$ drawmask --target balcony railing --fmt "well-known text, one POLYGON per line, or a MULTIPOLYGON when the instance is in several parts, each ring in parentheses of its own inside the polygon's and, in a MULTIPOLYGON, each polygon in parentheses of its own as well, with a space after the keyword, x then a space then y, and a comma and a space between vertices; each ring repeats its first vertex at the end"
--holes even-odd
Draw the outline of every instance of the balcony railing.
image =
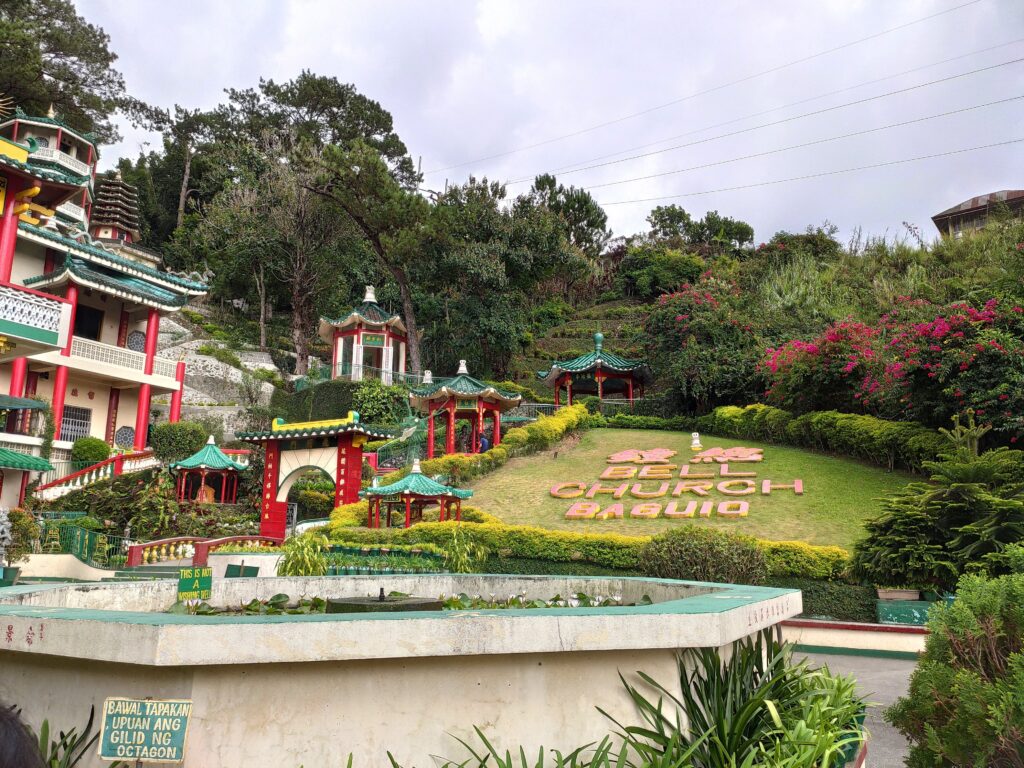
POLYGON ((84 208, 76 204, 70 202, 66 202, 56 207, 56 211, 63 214, 80 221, 86 221, 86 212, 84 208))
POLYGON ((90 166, 86 163, 77 159, 62 151, 52 148, 39 148, 30 155, 30 160, 53 162, 67 169, 80 176, 90 176, 90 166))
POLYGON ((422 383, 422 374, 416 373, 395 371, 364 365, 353 364, 347 362, 335 365, 335 374, 334 378, 355 381, 360 381, 366 379, 378 379, 388 385, 401 383, 414 385, 422 383))
MULTIPOLYGON (((73 356, 130 369, 140 372, 145 372, 146 355, 129 349, 82 338, 77 336, 73 338, 71 352, 73 356)), ((153 374, 167 377, 174 378, 176 373, 176 362, 161 358, 154 358, 153 374)))
POLYGON ((41 345, 59 346, 66 337, 66 329, 70 322, 70 305, 65 302, 49 296, 13 285, 0 284, 0 320, 20 327, 5 334, 41 345))

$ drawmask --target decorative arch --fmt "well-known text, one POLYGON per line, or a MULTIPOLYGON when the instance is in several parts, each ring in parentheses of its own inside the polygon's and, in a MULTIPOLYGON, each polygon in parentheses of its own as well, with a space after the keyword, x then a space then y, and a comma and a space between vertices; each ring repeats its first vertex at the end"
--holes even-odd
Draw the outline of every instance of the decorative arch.
POLYGON ((295 468, 285 477, 279 483, 276 501, 281 502, 286 502, 291 488, 304 472, 310 470, 318 470, 324 473, 333 482, 337 483, 335 473, 330 472, 326 467, 310 464, 295 468))

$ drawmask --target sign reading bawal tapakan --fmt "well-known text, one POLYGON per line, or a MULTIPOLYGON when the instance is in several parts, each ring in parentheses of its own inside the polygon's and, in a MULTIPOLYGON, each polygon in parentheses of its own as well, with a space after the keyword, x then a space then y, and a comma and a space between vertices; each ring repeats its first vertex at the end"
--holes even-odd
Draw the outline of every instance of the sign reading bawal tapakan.
POLYGON ((140 761, 147 763, 181 763, 184 759, 187 730, 192 707, 192 700, 159 700, 112 697, 104 700, 98 751, 101 760, 140 761))
POLYGON ((613 454, 596 482, 563 482, 551 487, 550 496, 565 499, 584 499, 573 504, 564 514, 567 519, 602 519, 636 518, 640 519, 709 517, 713 514, 729 518, 747 517, 750 510, 750 501, 741 497, 770 495, 774 492, 789 492, 801 496, 804 491, 802 479, 760 478, 752 465, 759 465, 764 459, 762 448, 715 447, 697 453, 686 463, 671 463, 677 451, 661 448, 644 450, 630 449, 613 454))

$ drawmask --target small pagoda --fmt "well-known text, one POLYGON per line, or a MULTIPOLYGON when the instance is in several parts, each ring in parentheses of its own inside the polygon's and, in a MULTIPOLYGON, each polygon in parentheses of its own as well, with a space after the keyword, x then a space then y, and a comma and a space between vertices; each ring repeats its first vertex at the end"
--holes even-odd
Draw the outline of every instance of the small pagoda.
POLYGON ((388 385, 402 381, 405 375, 407 338, 405 326, 400 316, 388 312, 377 303, 374 286, 366 286, 363 302, 350 310, 348 314, 336 319, 320 318, 319 337, 332 346, 332 365, 331 378, 355 381, 376 378, 388 385))
POLYGON ((392 516, 395 511, 404 512, 404 527, 408 528, 414 523, 422 521, 424 508, 435 504, 439 506, 439 521, 451 520, 454 507, 454 520, 461 521, 461 501, 471 497, 474 492, 444 485, 422 474, 419 459, 415 459, 410 473, 397 482, 384 486, 375 486, 360 492, 360 496, 368 499, 370 507, 367 525, 371 528, 381 528, 381 507, 385 510, 385 525, 392 528, 392 516))
POLYGON ((232 460, 218 448, 211 434, 206 444, 197 452, 184 460, 170 464, 169 469, 176 477, 176 486, 177 498, 179 502, 189 501, 198 503, 233 504, 237 502, 239 473, 248 467, 232 460))
POLYGON ((479 453, 485 428, 485 420, 489 414, 493 424, 492 446, 498 446, 501 441, 501 414, 521 404, 521 394, 499 389, 476 379, 469 375, 465 359, 461 360, 456 376, 434 382, 430 371, 425 371, 423 384, 410 390, 410 401, 413 408, 427 415, 427 459, 434 458, 435 421, 438 413, 443 413, 447 420, 445 454, 456 453, 455 428, 457 419, 468 419, 471 424, 470 453, 479 453))
POLYGON ((651 371, 646 361, 626 359, 603 349, 603 333, 594 333, 594 351, 569 360, 553 362, 549 371, 537 371, 537 377, 554 388, 556 406, 561 404, 561 388, 566 387, 568 404, 572 406, 575 395, 595 395, 601 399, 618 394, 632 403, 636 393, 642 398, 645 386, 651 381, 651 371))

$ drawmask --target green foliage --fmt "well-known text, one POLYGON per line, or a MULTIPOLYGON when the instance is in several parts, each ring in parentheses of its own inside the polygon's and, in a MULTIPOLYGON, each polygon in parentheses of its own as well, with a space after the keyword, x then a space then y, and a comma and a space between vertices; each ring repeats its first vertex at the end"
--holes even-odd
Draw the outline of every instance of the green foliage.
POLYGON ((577 398, 574 402, 575 402, 586 407, 587 411, 592 414, 599 414, 600 412, 601 400, 596 396, 589 395, 577 398))
POLYGON ((628 247, 625 259, 620 263, 616 276, 616 285, 623 295, 649 301, 664 293, 671 292, 683 284, 695 282, 706 269, 705 262, 697 255, 670 248, 654 243, 642 242, 628 247))
POLYGON ((849 555, 844 549, 834 546, 816 546, 800 541, 781 541, 761 540, 757 543, 765 555, 768 572, 774 577, 785 577, 790 576, 821 580, 835 580, 843 577, 849 565, 849 555))
POLYGON ((209 434, 203 425, 194 421, 182 421, 175 423, 161 423, 154 426, 150 431, 149 442, 157 458, 166 463, 179 461, 192 455, 201 449, 207 441, 209 434))
POLYGON ((720 583, 761 584, 769 573, 765 555, 755 538, 697 526, 685 526, 667 531, 652 538, 642 551, 640 558, 641 567, 646 575, 656 577, 720 583))
POLYGON ((931 473, 930 482, 913 483, 884 502, 882 515, 867 524, 868 537, 856 547, 853 562, 854 573, 861 578, 881 586, 903 585, 949 589, 960 575, 971 570, 984 571, 994 575, 1008 572, 1005 548, 1024 539, 1024 452, 1001 448, 974 456, 969 448, 961 447, 937 462, 927 462, 925 466, 931 473))
POLYGON ((372 424, 399 424, 409 413, 408 399, 408 389, 400 386, 388 386, 378 379, 373 378, 361 381, 353 394, 353 409, 359 413, 361 422, 372 424))
POLYGON ((813 618, 825 618, 837 621, 844 621, 864 623, 875 623, 877 619, 876 605, 877 595, 875 588, 871 587, 797 576, 771 576, 765 583, 769 586, 792 589, 800 589, 802 593, 803 609, 802 616, 813 618))
POLYGON ((288 422, 297 422, 344 418, 350 410, 354 410, 355 393, 361 383, 334 379, 295 393, 287 393, 279 389, 272 394, 270 406, 272 413, 288 422))
POLYGON ((297 493, 298 515, 298 520, 327 518, 334 509, 334 497, 333 490, 329 493, 313 490, 302 490, 297 493))
POLYGON ((956 600, 951 604, 936 603, 929 616, 927 645, 910 680, 909 693, 886 711, 886 718, 912 742, 907 765, 919 768, 959 765, 981 766, 1020 765, 1024 760, 1024 620, 1024 573, 991 579, 980 576, 964 576, 958 584, 956 600))
MULTIPOLYGON (((60 731, 55 735, 51 734, 49 721, 44 719, 37 738, 41 754, 46 768, 72 768, 88 758, 100 737, 100 733, 92 734, 94 722, 95 708, 91 705, 89 717, 80 734, 75 726, 68 731, 60 731)), ((128 764, 120 760, 110 763, 111 768, 124 768, 128 764)), ((35 733, 29 728, 29 732, 35 737, 35 733)))
POLYGON ((329 544, 327 538, 318 532, 312 532, 305 535, 288 539, 283 545, 283 554, 277 566, 277 575, 282 576, 322 576, 327 573, 328 561, 327 552, 329 544))
POLYGON ((447 569, 454 573, 470 573, 477 572, 489 554, 486 548, 466 534, 462 523, 456 523, 451 529, 451 536, 444 548, 444 562, 447 569))
MULTIPOLYGON (((5 549, 0 545, 0 551, 5 554, 6 566, 13 566, 22 560, 26 560, 28 555, 32 553, 34 542, 38 539, 40 534, 39 527, 30 513, 18 508, 11 508, 4 513, 10 528, 9 532, 10 540, 5 549)), ((0 529, 4 529, 3 520, 0 517, 0 529)))
POLYGON ((92 465, 106 460, 110 454, 110 448, 106 442, 99 438, 91 437, 83 437, 78 439, 73 443, 71 453, 71 461, 85 465, 92 465))
POLYGON ((210 344, 201 344, 196 351, 197 354, 211 357, 228 366, 238 369, 243 369, 242 362, 236 353, 228 349, 210 344))
POLYGON ((633 415, 625 413, 618 413, 606 419, 601 426, 613 428, 628 429, 638 429, 676 431, 691 431, 695 423, 693 417, 683 416, 668 417, 633 415))

